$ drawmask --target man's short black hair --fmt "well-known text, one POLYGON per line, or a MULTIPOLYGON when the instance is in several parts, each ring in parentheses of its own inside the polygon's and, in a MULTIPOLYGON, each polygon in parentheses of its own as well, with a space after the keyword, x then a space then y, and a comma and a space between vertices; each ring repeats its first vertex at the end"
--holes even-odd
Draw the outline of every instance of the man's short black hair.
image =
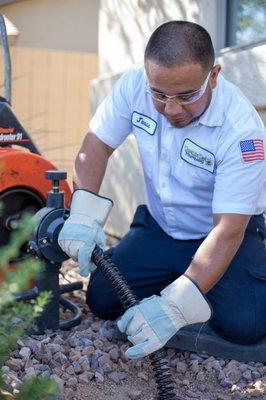
POLYGON ((152 34, 148 42, 145 50, 144 61, 153 60, 166 67, 171 67, 175 65, 182 65, 188 63, 200 63, 205 71, 213 66, 215 57, 213 45, 209 34, 203 27, 195 23, 184 21, 169 21, 159 26, 152 34))

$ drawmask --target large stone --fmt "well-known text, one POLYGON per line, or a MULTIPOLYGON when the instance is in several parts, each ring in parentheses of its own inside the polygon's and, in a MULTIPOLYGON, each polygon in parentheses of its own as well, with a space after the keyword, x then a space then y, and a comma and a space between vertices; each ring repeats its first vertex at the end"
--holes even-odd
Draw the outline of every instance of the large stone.
POLYGON ((184 374, 187 370, 187 366, 186 362, 182 361, 178 361, 180 362, 177 362, 176 366, 176 370, 178 373, 182 373, 184 374))
POLYGON ((78 376, 78 379, 79 383, 84 384, 88 384, 93 378, 94 377, 94 373, 90 372, 86 372, 88 371, 84 372, 78 376))
POLYGON ((25 373, 24 379, 26 379, 26 380, 35 378, 37 374, 36 373, 35 369, 32 367, 28 368, 26 371, 26 375, 25 373))
POLYGON ((96 382, 104 382, 104 376, 100 373, 97 371, 95 373, 95 378, 96 382))
POLYGON ((231 368, 233 369, 229 369, 226 373, 226 376, 228 380, 232 383, 236 383, 240 380, 242 375, 240 370, 236 368, 231 368))
POLYGON ((119 357, 119 352, 117 348, 113 347, 109 352, 109 355, 111 359, 112 360, 116 362, 118 361, 119 357))
POLYGON ((24 365, 24 361, 20 359, 14 358, 12 358, 6 361, 6 365, 12 370, 18 372, 22 369, 24 365))
POLYGON ((27 347, 22 347, 19 352, 19 356, 22 358, 26 360, 29 359, 29 358, 31 354, 31 349, 27 347))

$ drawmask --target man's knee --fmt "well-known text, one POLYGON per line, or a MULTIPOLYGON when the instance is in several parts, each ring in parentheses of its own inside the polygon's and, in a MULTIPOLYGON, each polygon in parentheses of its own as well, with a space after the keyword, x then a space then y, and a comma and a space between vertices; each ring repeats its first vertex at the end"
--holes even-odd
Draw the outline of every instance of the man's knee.
POLYGON ((94 280, 92 276, 87 289, 86 298, 86 302, 93 313, 96 316, 103 319, 107 319, 114 320, 120 316, 123 312, 122 308, 118 299, 116 295, 108 285, 104 282, 100 282, 99 279, 95 279, 94 280))
POLYGON ((211 322, 212 325, 216 331, 220 336, 226 340, 236 343, 246 345, 250 344, 254 344, 258 339, 256 331, 256 325, 254 319, 254 317, 250 319, 243 319, 240 315, 236 318, 232 318, 232 316, 225 315, 218 317, 214 316, 211 322))

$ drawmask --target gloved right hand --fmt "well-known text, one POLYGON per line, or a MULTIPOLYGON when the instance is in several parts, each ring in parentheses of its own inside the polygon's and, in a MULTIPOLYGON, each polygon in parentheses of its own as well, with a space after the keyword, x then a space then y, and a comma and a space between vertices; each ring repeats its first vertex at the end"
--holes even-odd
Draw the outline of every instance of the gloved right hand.
POLYGON ((71 258, 78 261, 80 275, 86 276, 97 267, 91 261, 91 255, 96 244, 103 249, 105 244, 105 235, 103 230, 103 226, 113 205, 112 200, 83 189, 79 189, 73 192, 70 209, 70 216, 66 221, 58 237, 58 243, 64 252, 71 258))
POLYGON ((117 326, 121 332, 125 332, 128 335, 128 339, 135 345, 126 351, 126 356, 133 359, 143 357, 163 347, 173 335, 183 327, 194 323, 205 322, 211 317, 212 313, 210 305, 198 286, 187 275, 182 275, 160 292, 160 295, 155 295, 145 298, 136 305, 128 309, 117 322, 117 326))

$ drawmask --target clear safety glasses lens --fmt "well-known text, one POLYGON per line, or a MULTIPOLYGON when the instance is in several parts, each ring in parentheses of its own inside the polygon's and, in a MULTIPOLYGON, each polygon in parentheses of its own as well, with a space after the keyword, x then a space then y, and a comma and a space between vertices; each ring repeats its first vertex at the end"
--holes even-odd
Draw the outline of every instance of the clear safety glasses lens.
POLYGON ((206 79, 202 85, 199 89, 192 93, 186 94, 178 94, 180 95, 169 96, 163 93, 157 92, 153 90, 148 86, 146 90, 151 95, 153 99, 160 102, 165 103, 170 100, 177 102, 182 105, 194 103, 202 97, 206 89, 210 75, 211 71, 210 71, 206 79))

